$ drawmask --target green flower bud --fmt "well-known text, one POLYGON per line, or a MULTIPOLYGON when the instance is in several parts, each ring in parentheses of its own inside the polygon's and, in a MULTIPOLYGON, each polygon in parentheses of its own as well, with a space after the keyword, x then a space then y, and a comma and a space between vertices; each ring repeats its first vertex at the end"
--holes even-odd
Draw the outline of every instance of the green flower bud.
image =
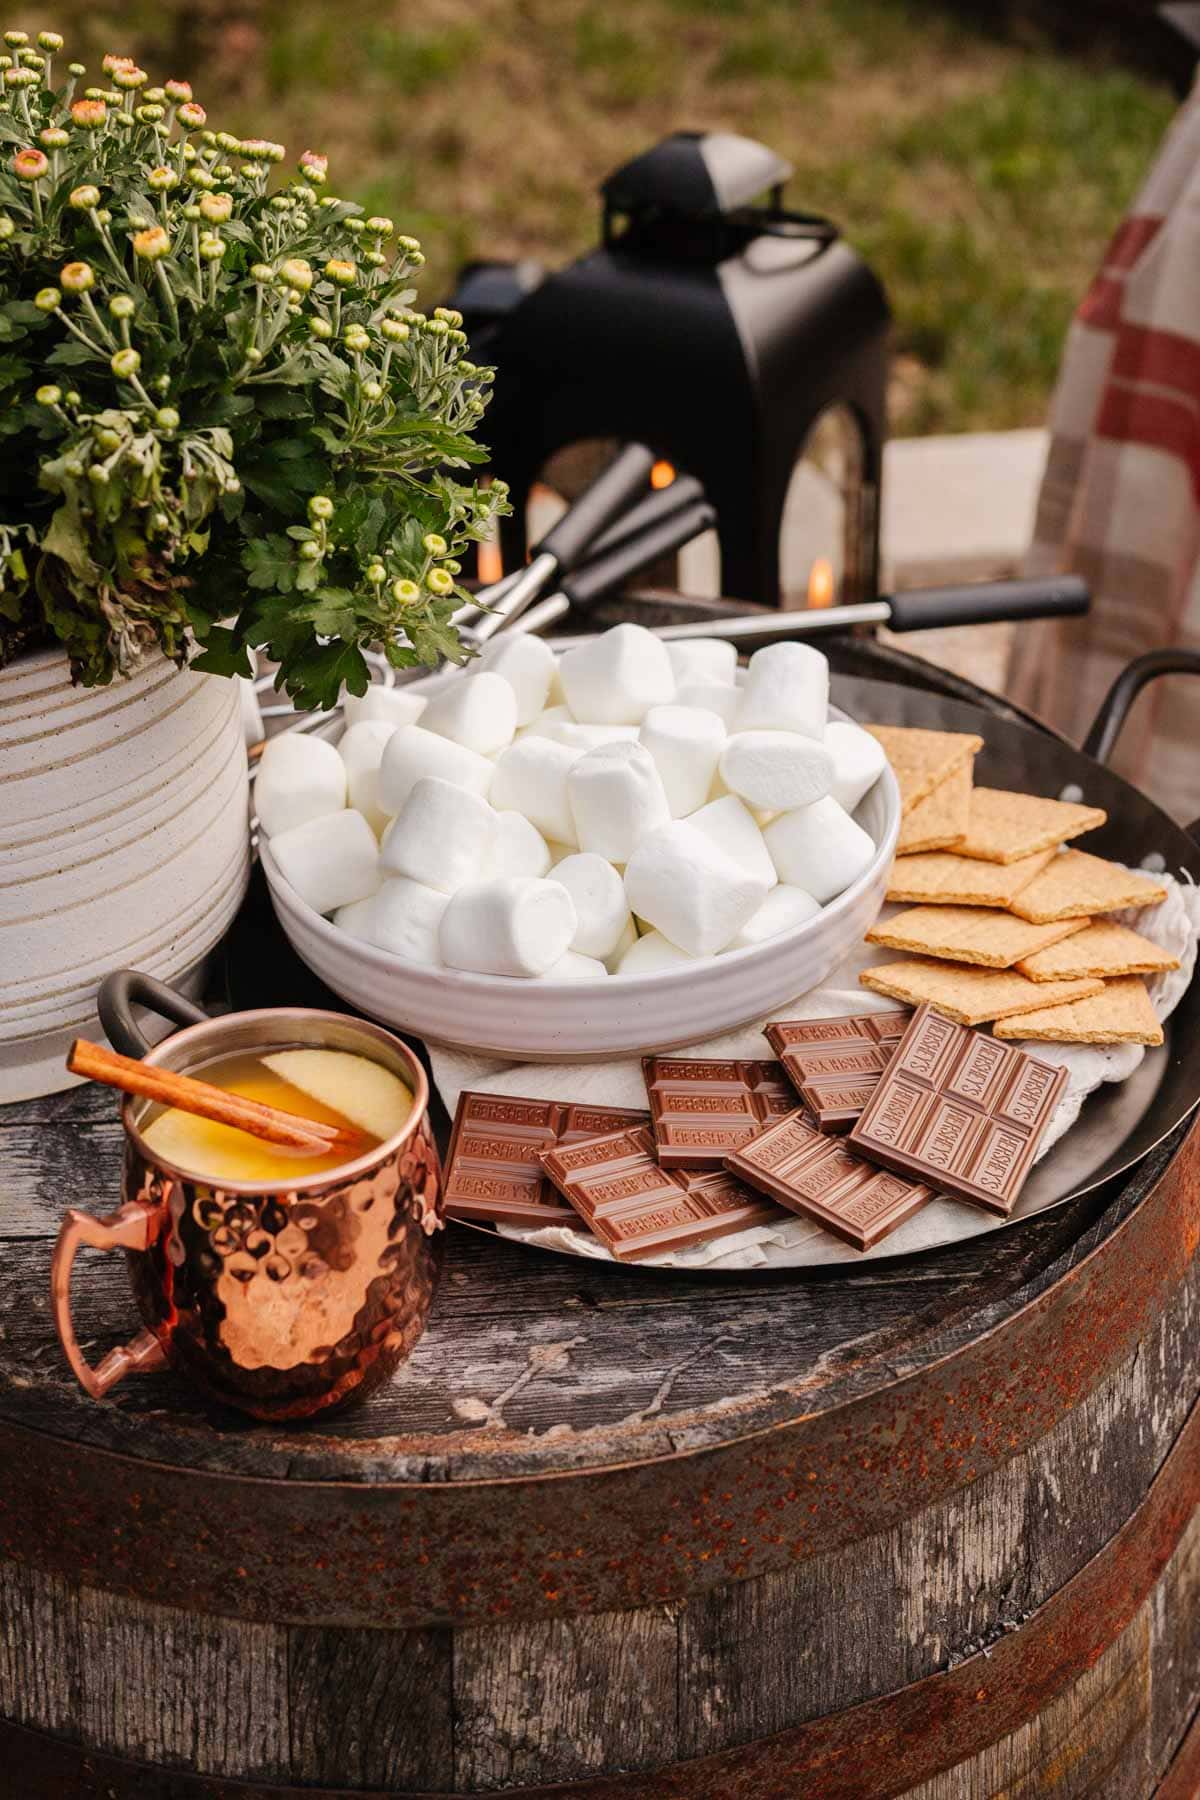
POLYGON ((205 123, 207 115, 204 108, 198 104, 189 101, 179 105, 176 116, 181 124, 190 130, 202 127, 205 123))
POLYGON ((56 287, 44 287, 36 294, 34 303, 37 308, 46 313, 51 313, 57 311, 61 303, 61 293, 56 287))
POLYGON ((35 398, 38 404, 48 407, 57 405, 62 400, 62 390, 56 385, 48 384, 39 387, 36 391, 35 398))
POLYGON ((151 517, 151 525, 154 530, 160 533, 165 532, 169 529, 170 523, 169 515, 159 509, 151 517))
POLYGON ((160 226, 155 225, 139 230, 133 237, 132 244, 135 256, 148 261, 158 260, 168 255, 171 247, 168 233, 160 226))
POLYGON ((446 540, 439 534, 431 532, 426 534, 422 540, 423 547, 430 556, 443 557, 447 554, 448 548, 446 540))
POLYGON ((84 464, 77 458, 69 458, 63 463, 64 473, 71 479, 79 479, 83 477, 85 470, 84 464))
POLYGON ((6 215, 0 215, 0 241, 6 240, 14 235, 15 229, 14 223, 10 217, 6 215))
POLYGON ((250 272, 252 278, 259 283, 272 283, 275 278, 275 272, 271 265, 259 262, 252 265, 250 272))
POLYGON ((112 371, 118 379, 128 380, 136 376, 141 366, 141 357, 135 349, 125 348, 116 352, 109 361, 112 371))
POLYGON ((68 71, 70 75, 76 79, 81 78, 86 72, 86 66, 78 62, 72 62, 68 64, 68 71))
POLYGON ((218 262, 225 256, 228 246, 226 241, 216 234, 202 236, 199 245, 199 253, 202 259, 212 262, 218 262))
POLYGON ((361 388, 364 397, 371 402, 375 402, 381 399, 384 391, 381 383, 375 380, 367 380, 362 383, 361 388))
POLYGON ((318 494, 311 497, 307 503, 307 511, 310 522, 327 521, 333 517, 334 509, 333 501, 327 496, 318 494))
POLYGON ((98 130, 105 124, 108 115, 105 101, 98 91, 90 95, 73 101, 70 107, 71 120, 78 127, 84 130, 98 130))
POLYGON ((214 176, 198 162, 189 167, 188 174, 188 182, 193 189, 204 191, 213 190, 217 185, 214 176))
POLYGON ((95 485, 100 486, 107 485, 109 480, 108 470, 101 464, 91 464, 87 471, 89 480, 95 485))
POLYGON ((203 193, 200 199, 199 206, 202 217, 213 223, 225 223, 231 218, 233 211, 233 199, 228 193, 203 193))
POLYGON ((463 320, 463 315, 455 309, 438 306, 434 310, 433 317, 444 322, 450 327, 461 327, 463 320))
POLYGON ((327 340, 333 336, 332 325, 322 317, 314 316, 309 319, 308 328, 311 335, 318 340, 327 340))
POLYGON ((88 292, 95 284, 95 275, 91 266, 82 260, 66 264, 60 271, 60 280, 62 288, 67 292, 73 294, 82 294, 88 292))
POLYGON ((400 578, 393 583, 392 590, 393 597, 400 605, 410 605, 420 600, 420 590, 417 584, 410 579, 400 578))
POLYGON ((410 335, 410 327, 406 322, 390 317, 385 317, 381 323, 381 330, 384 337, 393 342, 402 342, 408 339, 410 335))
POLYGON ((312 151, 306 151, 300 157, 297 166, 307 181, 316 186, 324 185, 327 179, 328 158, 312 151))
POLYGON ((167 406, 158 409, 155 414, 155 423, 162 431, 173 432, 178 428, 180 421, 180 415, 174 407, 167 406))
POLYGON ((313 285, 314 274, 310 264, 303 258, 289 258, 280 266, 279 279, 286 287, 299 294, 307 293, 313 285))
POLYGON ((127 320, 133 317, 136 310, 135 300, 128 294, 119 294, 112 297, 108 303, 108 312, 115 318, 119 320, 127 320))
POLYGON ((461 563, 456 560, 448 559, 442 565, 445 570, 453 576, 457 577, 461 572, 461 563))
POLYGON ((136 116, 139 122, 148 125, 156 124, 164 118, 164 109, 156 104, 148 103, 140 106, 136 109, 136 116))
POLYGON ((386 265, 387 259, 383 252, 375 250, 367 250, 362 253, 363 259, 370 267, 380 268, 386 265))
POLYGON ((428 319, 423 328, 427 335, 439 337, 448 336, 449 328, 443 320, 435 318, 428 319))
POLYGON ((349 324, 343 332, 343 339, 346 345, 352 352, 363 353, 369 350, 371 342, 370 335, 361 324, 349 324))
POLYGON ((316 195, 312 187, 304 183, 292 183, 289 191, 294 200, 301 204, 310 204, 316 202, 316 195))
POLYGON ((120 434, 110 427, 103 427, 96 430, 94 437, 96 447, 102 454, 109 454, 115 451, 120 447, 122 440, 120 434))
POLYGON ((224 484, 224 491, 229 494, 238 494, 241 490, 241 481, 235 476, 226 480, 224 484))
POLYGON ((334 258, 327 261, 324 268, 324 272, 327 277, 339 285, 348 286, 353 285, 357 279, 357 271, 354 261, 334 258))
POLYGON ((380 215, 375 215, 368 218, 366 222, 367 228, 381 237, 391 236, 394 230, 394 222, 388 217, 380 215))
POLYGON ((22 30, 10 29, 4 32, 4 42, 11 48, 19 48, 28 44, 29 40, 28 33, 22 30))
POLYGON ((256 346, 252 345, 247 348, 245 355, 245 359, 248 364, 256 366, 262 362, 263 358, 263 353, 261 349, 256 346))
POLYGON ((64 45, 64 39, 59 33, 52 31, 39 31, 37 38, 37 42, 40 48, 51 53, 56 53, 61 51, 64 45))
POLYGON ((181 210, 184 218, 189 222, 195 222, 199 220, 200 216, 200 210, 197 204, 190 202, 184 204, 181 210))
POLYGON ((383 564, 377 561, 369 564, 365 571, 365 578, 372 586, 381 586, 386 578, 386 570, 383 564))
POLYGON ((172 78, 164 84, 164 90, 167 97, 175 103, 191 101, 193 93, 190 83, 172 78))
POLYGON ((435 567, 429 570, 425 577, 425 584, 429 591, 439 596, 445 596, 453 591, 454 583, 453 577, 446 569, 435 567))
POLYGON ((231 179, 235 176, 236 172, 230 163, 221 163, 214 166, 212 171, 215 177, 220 181, 227 181, 231 179))
POLYGON ((347 231, 356 236, 362 234, 366 229, 365 221, 361 218, 356 216, 348 217, 344 222, 344 227, 347 231))
POLYGON ((177 172, 172 168, 162 165, 151 170, 147 178, 149 186, 154 190, 160 192, 167 192, 175 188, 179 183, 180 178, 177 172))
POLYGON ((216 143, 218 147, 228 152, 238 150, 240 140, 234 135, 225 131, 219 131, 216 135, 216 143))
POLYGON ((397 240, 397 244, 399 248, 407 253, 412 253, 420 250, 420 242, 416 238, 406 235, 400 235, 397 240))
POLYGON ((73 408, 78 407, 81 403, 81 396, 77 390, 68 390, 65 396, 65 401, 66 405, 73 408))
POLYGON ((302 561, 315 562, 321 560, 323 553, 320 546, 316 542, 309 540, 299 544, 299 555, 302 561))
POLYGON ((6 86, 11 89, 26 89, 39 86, 39 76, 35 71, 27 68, 10 68, 4 72, 4 81, 6 86))
POLYGON ((48 127, 39 133, 39 142, 43 148, 52 150, 64 148, 70 143, 70 134, 60 127, 48 127))
POLYGON ((165 89, 161 87, 156 86, 145 89, 144 100, 159 106, 167 97, 165 89))

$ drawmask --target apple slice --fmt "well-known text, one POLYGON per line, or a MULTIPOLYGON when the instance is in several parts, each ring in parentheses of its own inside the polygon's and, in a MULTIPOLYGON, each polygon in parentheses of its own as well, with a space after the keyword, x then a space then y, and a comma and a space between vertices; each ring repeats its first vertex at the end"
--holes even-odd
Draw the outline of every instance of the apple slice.
POLYGON ((402 1127, 413 1105, 412 1091, 397 1076, 369 1058, 348 1052, 317 1048, 283 1050, 263 1056, 262 1063, 283 1080, 381 1141, 393 1136, 402 1127))

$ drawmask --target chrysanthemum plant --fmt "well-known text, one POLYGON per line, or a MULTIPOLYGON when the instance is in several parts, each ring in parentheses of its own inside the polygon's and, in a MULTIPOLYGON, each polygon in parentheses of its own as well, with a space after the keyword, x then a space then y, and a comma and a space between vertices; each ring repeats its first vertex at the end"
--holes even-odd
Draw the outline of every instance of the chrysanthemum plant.
POLYGON ((294 182, 271 184, 284 146, 213 131, 184 80, 155 87, 129 57, 104 58, 104 86, 88 86, 81 64, 56 73, 61 36, 7 31, 0 71, 0 664, 29 643, 61 640, 77 680, 91 685, 131 671, 150 646, 218 673, 249 672, 248 649, 260 647, 280 665, 279 682, 303 708, 333 705, 342 684, 361 693, 368 677, 362 649, 378 643, 396 668, 464 655, 450 617, 463 599, 459 559, 505 503, 503 485, 473 486, 449 472, 485 459, 472 434, 486 405, 490 372, 469 362, 459 314, 412 310, 421 247, 382 218, 326 192, 326 158, 306 151, 294 182))

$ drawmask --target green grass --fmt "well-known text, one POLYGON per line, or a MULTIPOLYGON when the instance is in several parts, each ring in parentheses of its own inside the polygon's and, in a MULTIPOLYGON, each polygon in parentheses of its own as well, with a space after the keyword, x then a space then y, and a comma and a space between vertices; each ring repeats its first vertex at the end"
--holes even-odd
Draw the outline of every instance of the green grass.
MULTIPOLYGON (((425 291, 432 300, 469 255, 533 255, 553 266, 596 241, 598 183, 607 172, 673 127, 733 129, 762 139, 796 164, 792 203, 831 214, 884 278, 896 316, 895 428, 905 432, 1019 425, 1043 421, 1068 321, 1175 108, 1171 94, 1098 53, 1079 59, 1053 53, 1026 25, 1011 31, 992 13, 978 26, 935 0, 624 0, 405 0, 288 0, 190 0, 188 5, 125 0, 115 32, 116 5, 64 0, 52 21, 91 60, 108 48, 135 49, 156 77, 187 72, 217 124, 329 152, 336 188, 392 215, 422 238, 430 261, 425 291), (205 41, 205 17, 225 20, 205 41)), ((19 7, 10 22, 36 27, 47 20, 19 7)))

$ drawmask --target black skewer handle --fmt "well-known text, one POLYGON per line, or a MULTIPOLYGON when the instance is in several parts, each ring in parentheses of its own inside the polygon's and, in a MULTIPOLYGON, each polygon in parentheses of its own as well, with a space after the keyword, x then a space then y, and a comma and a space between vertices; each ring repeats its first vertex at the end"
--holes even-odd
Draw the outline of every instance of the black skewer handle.
POLYGON ((666 487, 651 492, 616 519, 608 528, 589 544, 586 554, 587 561, 610 552, 620 544, 677 512, 706 498, 703 485, 696 477, 684 474, 677 477, 666 487))
POLYGON ((655 459, 654 452, 642 444, 632 443, 626 445, 576 499, 541 541, 531 551, 531 559, 544 555, 552 556, 561 568, 569 567, 578 560, 591 541, 608 527, 646 488, 655 459))
POLYGON ((898 633, 925 629, 1084 614, 1090 608, 1090 592, 1085 582, 1077 576, 1068 574, 1051 577, 929 588, 889 596, 890 613, 889 628, 898 633))
POLYGON ((561 583, 561 590, 575 607, 584 608, 638 571, 712 527, 716 521, 716 511, 708 502, 697 502, 664 518, 635 538, 626 539, 606 555, 591 560, 561 583))

